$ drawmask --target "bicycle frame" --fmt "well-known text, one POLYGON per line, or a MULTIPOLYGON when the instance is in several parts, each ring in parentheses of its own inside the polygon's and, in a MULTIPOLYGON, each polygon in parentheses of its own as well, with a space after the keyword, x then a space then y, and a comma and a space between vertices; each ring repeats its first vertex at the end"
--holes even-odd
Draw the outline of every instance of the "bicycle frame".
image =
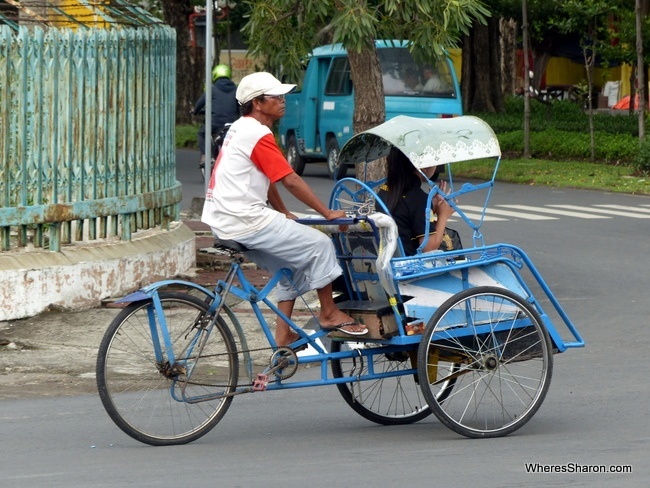
MULTIPOLYGON (((300 364, 320 363, 320 379, 305 381, 290 381, 278 379, 264 385, 264 390, 274 390, 315 386, 321 386, 397 376, 408 374, 415 374, 416 368, 389 373, 375 373, 370 360, 368 363, 368 374, 363 376, 334 378, 328 374, 328 363, 333 360, 356 357, 361 358, 372 358, 376 353, 404 352, 404 344, 389 346, 389 341, 383 340, 373 341, 382 346, 374 348, 353 349, 349 351, 334 353, 329 352, 319 345, 319 340, 330 332, 325 330, 318 330, 309 334, 279 310, 277 306, 269 300, 268 296, 277 283, 284 277, 290 279, 292 274, 290 270, 284 268, 278 271, 260 291, 247 280, 241 267, 238 262, 233 262, 228 277, 224 280, 220 280, 215 287, 215 299, 210 308, 210 314, 219 309, 219 303, 225 300, 225 295, 230 294, 249 303, 258 322, 271 348, 277 350, 278 346, 260 307, 259 303, 263 303, 277 316, 286 321, 290 328, 300 336, 299 340, 293 343, 295 348, 308 343, 317 353, 300 357, 300 364), (230 279, 231 275, 235 276, 239 282, 239 286, 234 285, 230 279)), ((413 338, 410 342, 414 351, 417 346, 418 338, 413 338)), ((238 391, 244 393, 252 390, 248 387, 238 388, 238 391)), ((331 224, 338 225, 335 221, 331 224)))
MULTIPOLYGON (((294 346, 309 344, 317 353, 300 357, 300 364, 320 363, 320 378, 315 380, 301 381, 274 380, 263 387, 267 390, 274 390, 329 385, 406 375, 416 373, 416 368, 385 373, 374 373, 372 357, 376 354, 403 352, 407 350, 415 350, 420 336, 409 336, 393 343, 388 339, 377 339, 372 341, 377 347, 355 348, 349 351, 335 353, 327 352, 318 341, 330 332, 321 329, 309 334, 278 309, 268 296, 278 282, 284 277, 291 278, 291 270, 281 269, 272 277, 262 289, 257 289, 248 281, 242 268, 238 262, 233 262, 227 278, 216 283, 214 292, 194 283, 177 280, 165 280, 150 285, 121 299, 116 303, 126 303, 144 300, 152 301, 148 310, 149 324, 156 361, 163 362, 166 357, 170 364, 175 364, 179 355, 175 353, 162 309, 158 291, 169 286, 182 286, 201 292, 212 302, 207 314, 211 316, 220 309, 226 311, 228 317, 235 327, 243 348, 241 352, 245 357, 245 363, 249 380, 253 381, 252 359, 246 345, 245 333, 235 314, 225 304, 225 297, 230 294, 250 304, 255 317, 272 350, 279 349, 272 332, 262 312, 260 303, 266 305, 273 313, 287 322, 290 328, 301 336, 294 346), (359 358, 367 361, 368 374, 362 376, 335 378, 331 377, 328 370, 328 363, 334 359, 359 358), (232 278, 236 278, 240 285, 234 285, 232 278)), ((197 346, 202 332, 200 328, 189 349, 189 354, 197 346)), ((237 393, 251 392, 251 387, 238 388, 237 393)), ((174 397, 178 401, 188 401, 188 399, 174 397)), ((214 399, 214 397, 204 397, 203 401, 214 399)))

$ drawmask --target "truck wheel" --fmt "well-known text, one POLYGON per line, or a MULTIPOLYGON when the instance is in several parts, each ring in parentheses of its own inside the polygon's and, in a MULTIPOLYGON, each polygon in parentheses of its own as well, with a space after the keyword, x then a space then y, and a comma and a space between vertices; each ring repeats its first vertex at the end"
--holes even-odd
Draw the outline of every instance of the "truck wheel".
POLYGON ((327 149, 327 161, 328 173, 332 179, 337 180, 341 179, 345 177, 347 172, 347 165, 339 165, 339 146, 335 138, 330 138, 327 142, 326 151, 327 149))
POLYGON ((300 155, 297 144, 295 136, 291 135, 288 139, 287 146, 287 159, 290 165, 298 176, 302 175, 304 170, 306 161, 305 158, 300 155))

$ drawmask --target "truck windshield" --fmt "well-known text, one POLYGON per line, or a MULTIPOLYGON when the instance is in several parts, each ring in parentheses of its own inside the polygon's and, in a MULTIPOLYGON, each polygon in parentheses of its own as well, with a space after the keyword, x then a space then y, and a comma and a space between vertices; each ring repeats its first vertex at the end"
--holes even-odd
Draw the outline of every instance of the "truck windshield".
POLYGON ((449 70, 450 63, 445 60, 424 64, 415 62, 407 48, 382 48, 377 50, 382 72, 382 77, 385 96, 408 96, 445 98, 453 98, 457 96, 452 76, 449 70))

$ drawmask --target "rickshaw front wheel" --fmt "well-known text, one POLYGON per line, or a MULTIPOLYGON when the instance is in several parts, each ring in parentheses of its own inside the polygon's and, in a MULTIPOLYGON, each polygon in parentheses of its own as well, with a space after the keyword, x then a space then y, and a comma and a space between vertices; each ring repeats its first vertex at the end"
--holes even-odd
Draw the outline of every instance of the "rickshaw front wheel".
POLYGON ((433 412, 443 424, 461 435, 472 438, 500 437, 512 433, 528 422, 540 407, 550 386, 553 360, 551 341, 538 311, 519 295, 503 288, 484 286, 465 290, 453 296, 440 306, 429 322, 422 337, 418 352, 418 372, 423 393, 433 412), (447 395, 440 394, 443 388, 448 391, 447 395), (449 384, 453 381, 453 389, 449 392, 449 384))

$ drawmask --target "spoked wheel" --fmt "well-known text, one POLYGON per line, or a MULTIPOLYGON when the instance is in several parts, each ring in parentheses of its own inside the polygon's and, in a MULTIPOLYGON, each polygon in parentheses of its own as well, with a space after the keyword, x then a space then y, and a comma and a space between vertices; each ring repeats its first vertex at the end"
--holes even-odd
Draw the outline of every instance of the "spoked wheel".
MULTIPOLYGON (((413 375, 403 375, 357 382, 336 384, 344 400, 361 416, 378 424, 389 425, 410 424, 430 416, 431 411, 413 375)), ((369 368, 367 361, 372 360, 373 373, 377 374, 409 370, 414 368, 415 351, 409 352, 404 351, 369 356, 348 358, 331 361, 333 378, 364 375, 368 374, 369 368)), ((331 349, 333 353, 339 352, 344 348, 353 347, 357 348, 376 347, 376 344, 351 344, 333 340, 331 349)))
POLYGON ((226 396, 235 390, 238 376, 238 358, 233 337, 222 318, 210 329, 210 317, 205 315, 208 305, 196 297, 181 293, 161 293, 160 298, 176 360, 172 365, 168 359, 162 336, 157 331, 155 340, 161 343, 164 354, 163 360, 157 361, 154 352, 150 322, 157 314, 150 301, 133 302, 118 314, 109 326, 100 344, 97 362, 97 381, 100 398, 111 419, 128 435, 142 442, 153 445, 184 444, 197 439, 211 430, 225 414, 232 400, 232 396, 226 396), (201 340, 205 344, 198 358, 201 340))
POLYGON ((434 413, 442 423, 459 434, 473 438, 498 437, 508 435, 523 426, 536 412, 546 396, 552 376, 552 352, 550 339, 538 312, 521 297, 507 290, 496 287, 477 287, 460 292, 444 302, 431 319, 421 340, 418 355, 418 371, 420 378, 429 378, 420 382, 425 396, 434 413), (450 393, 443 398, 440 393, 453 379, 455 383, 450 393))

